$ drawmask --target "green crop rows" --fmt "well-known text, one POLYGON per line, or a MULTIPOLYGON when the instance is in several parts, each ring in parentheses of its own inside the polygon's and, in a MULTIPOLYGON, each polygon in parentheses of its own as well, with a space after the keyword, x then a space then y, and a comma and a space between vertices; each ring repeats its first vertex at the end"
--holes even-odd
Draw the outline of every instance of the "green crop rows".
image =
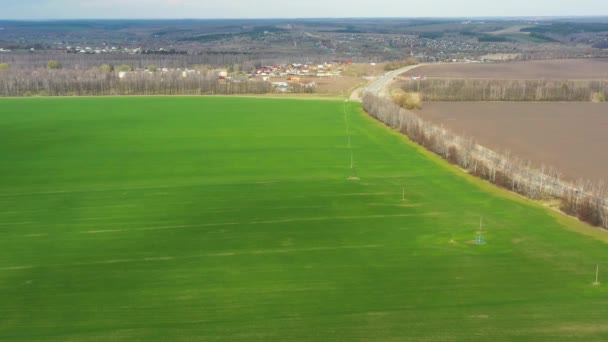
POLYGON ((603 234, 475 180, 432 156, 370 118, 356 104, 333 101, 236 98, 141 98, 3 99, 0 105, 0 340, 115 341, 297 341, 401 341, 608 340, 608 251, 603 234), (606 285, 594 286, 596 265, 606 266, 606 285), (484 244, 475 244, 482 215, 484 244))

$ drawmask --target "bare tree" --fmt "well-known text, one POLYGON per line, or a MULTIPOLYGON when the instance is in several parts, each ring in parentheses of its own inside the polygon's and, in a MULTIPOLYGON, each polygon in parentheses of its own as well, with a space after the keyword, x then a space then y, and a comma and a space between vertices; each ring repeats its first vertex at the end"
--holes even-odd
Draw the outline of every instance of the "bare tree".
POLYGON ((389 99, 380 98, 367 93, 363 101, 363 107, 372 116, 384 123, 397 129, 414 141, 473 174, 495 184, 533 199, 548 199, 555 198, 561 200, 561 208, 565 213, 576 216, 591 224, 608 228, 608 188, 603 184, 593 184, 587 181, 580 181, 574 184, 567 183, 560 179, 560 173, 551 167, 542 166, 537 168, 529 161, 523 161, 513 156, 509 153, 497 153, 475 143, 470 139, 466 139, 454 134, 442 127, 438 127, 421 119, 414 113, 401 107, 389 99))
POLYGON ((412 80, 403 82, 402 89, 407 93, 420 93, 423 101, 587 101, 604 102, 608 97, 608 93, 603 81, 587 80, 568 81, 522 80, 478 79, 429 79, 425 80, 412 80))

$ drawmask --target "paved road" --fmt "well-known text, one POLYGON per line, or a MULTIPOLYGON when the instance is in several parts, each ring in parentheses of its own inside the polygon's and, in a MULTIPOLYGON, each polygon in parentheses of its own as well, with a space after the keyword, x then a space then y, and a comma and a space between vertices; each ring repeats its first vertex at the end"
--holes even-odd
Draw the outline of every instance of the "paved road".
POLYGON ((367 94, 370 93, 376 96, 387 96, 388 85, 392 82, 394 78, 406 72, 416 68, 422 66, 422 63, 421 64, 409 66, 386 73, 385 75, 374 81, 363 88, 357 90, 359 93, 359 97, 361 98, 367 94))

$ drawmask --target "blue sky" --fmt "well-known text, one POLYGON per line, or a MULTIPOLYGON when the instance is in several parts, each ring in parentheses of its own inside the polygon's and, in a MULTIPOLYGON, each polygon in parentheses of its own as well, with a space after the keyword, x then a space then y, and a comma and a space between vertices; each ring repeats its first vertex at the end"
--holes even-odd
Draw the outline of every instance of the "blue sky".
POLYGON ((259 18, 354 17, 455 17, 498 16, 608 16, 608 0, 581 0, 573 1, 551 0, 388 0, 228 0, 0 0, 0 19, 54 19, 103 18, 259 18))

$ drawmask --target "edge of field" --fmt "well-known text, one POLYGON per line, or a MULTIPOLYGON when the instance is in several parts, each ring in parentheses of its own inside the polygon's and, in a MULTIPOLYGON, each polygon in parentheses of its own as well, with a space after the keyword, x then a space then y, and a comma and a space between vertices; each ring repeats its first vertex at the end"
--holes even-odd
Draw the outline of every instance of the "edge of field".
POLYGON ((97 95, 75 96, 42 96, 20 97, 0 97, 0 100, 20 100, 29 99, 33 100, 40 99, 71 99, 94 98, 177 98, 215 98, 249 98, 272 99, 311 100, 321 100, 338 101, 348 99, 345 96, 331 95, 290 93, 284 94, 258 94, 218 95, 97 95))
POLYGON ((401 141, 413 147, 419 152, 431 160, 438 166, 464 179, 469 183, 491 193, 507 199, 516 201, 534 208, 541 209, 548 213, 551 217, 555 218, 558 224, 571 231, 588 236, 608 244, 608 231, 595 227, 589 225, 577 219, 545 205, 540 201, 535 201, 497 186, 487 181, 477 178, 460 168, 451 164, 434 153, 415 143, 405 135, 393 129, 381 122, 368 115, 360 106, 358 109, 365 118, 368 121, 383 128, 391 134, 399 137, 401 141))

